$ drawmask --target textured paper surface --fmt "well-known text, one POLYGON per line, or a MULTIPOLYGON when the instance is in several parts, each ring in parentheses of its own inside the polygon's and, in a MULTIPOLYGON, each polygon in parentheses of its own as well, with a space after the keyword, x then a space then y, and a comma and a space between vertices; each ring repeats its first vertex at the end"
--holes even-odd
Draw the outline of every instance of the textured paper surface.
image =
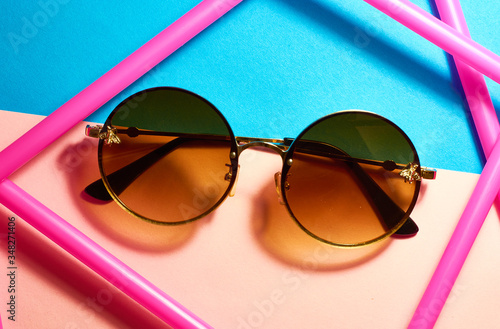
MULTIPOLYGON (((478 175, 440 170, 436 181, 426 181, 412 217, 419 225, 420 231, 416 237, 404 240, 391 239, 374 247, 349 251, 328 247, 313 240, 297 228, 279 204, 273 185, 273 175, 280 167, 280 157, 269 153, 246 151, 242 154, 242 166, 235 197, 228 199, 216 212, 194 224, 173 228, 162 228, 132 218, 112 203, 104 206, 89 203, 80 196, 83 187, 98 177, 96 140, 84 138, 82 123, 12 176, 12 180, 116 256, 216 328, 229 329, 268 328, 404 328, 408 323, 471 193, 478 175)), ((106 282, 29 226, 20 218, 16 218, 17 251, 16 322, 8 321, 6 311, 8 276, 0 275, 0 298, 4 307, 1 315, 5 328, 167 328, 159 320, 106 282)), ((494 209, 487 218, 435 328, 490 328, 496 326, 500 289, 496 275, 500 267, 500 221, 494 209)), ((4 133, 0 147, 5 146, 43 117, 0 111, 0 127, 4 133)), ((7 272, 7 217, 14 216, 9 210, 0 207, 0 268, 7 272)))

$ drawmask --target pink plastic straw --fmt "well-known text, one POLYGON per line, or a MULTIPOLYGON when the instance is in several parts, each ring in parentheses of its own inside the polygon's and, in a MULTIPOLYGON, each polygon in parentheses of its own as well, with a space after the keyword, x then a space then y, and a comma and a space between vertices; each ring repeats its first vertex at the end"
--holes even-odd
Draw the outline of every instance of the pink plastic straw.
POLYGON ((243 0, 204 0, 199 4, 104 75, 66 103, 13 143, 0 153, 0 201, 7 207, 77 258, 174 328, 212 328, 172 299, 61 218, 7 179, 9 175, 78 123, 196 35, 243 0))
POLYGON ((454 56, 461 59, 465 63, 489 77, 500 84, 500 57, 467 37, 407 0, 363 0, 389 16, 454 56))
POLYGON ((140 304, 171 326, 175 328, 212 328, 184 307, 163 292, 100 246, 24 191, 12 182, 6 178, 0 185, 0 198, 3 204, 43 234, 89 267, 140 304))
POLYGON ((204 0, 196 6, 105 74, 71 99, 5 149, 0 154, 0 181, 6 178, 66 132, 151 69, 243 0, 204 0))
MULTIPOLYGON (((498 170, 500 166, 499 154, 500 142, 493 148, 500 131, 500 126, 483 76, 460 60, 455 58, 455 62, 483 149, 488 161, 475 190, 442 257, 434 274, 418 306, 408 328, 432 328, 436 322, 443 307, 489 210, 495 195, 498 191, 500 182, 498 170)), ((459 0, 435 0, 442 20, 468 37, 471 37, 460 5, 459 0)))
MULTIPOLYGON (((491 151, 500 133, 500 125, 483 75, 470 67, 460 59, 454 58, 457 69, 476 128, 486 158, 488 158, 491 151)), ((435 0, 442 21, 448 24, 464 35, 470 38, 470 33, 459 1, 455 0, 435 0)))
POLYGON ((432 328, 434 325, 449 294, 451 289, 455 282, 469 252, 499 190, 500 184, 500 141, 496 143, 493 149, 470 199, 465 209, 425 292, 410 323, 409 328, 432 328))

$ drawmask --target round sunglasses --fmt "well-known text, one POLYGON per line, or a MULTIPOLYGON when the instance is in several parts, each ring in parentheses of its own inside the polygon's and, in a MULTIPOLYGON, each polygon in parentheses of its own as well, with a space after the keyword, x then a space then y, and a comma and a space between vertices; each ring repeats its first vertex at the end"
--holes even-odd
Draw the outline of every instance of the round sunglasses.
POLYGON ((405 133, 392 122, 376 114, 360 111, 342 111, 323 117, 306 128, 297 138, 265 139, 235 136, 227 121, 216 107, 200 96, 186 90, 170 87, 159 87, 142 91, 127 98, 115 108, 102 126, 86 126, 87 136, 99 138, 98 161, 102 178, 89 185, 85 190, 90 196, 103 201, 114 200, 132 215, 156 224, 173 225, 191 222, 208 214, 220 205, 227 196, 233 196, 239 168, 239 156, 245 149, 257 146, 272 149, 282 157, 283 167, 274 177, 280 200, 296 223, 310 236, 328 244, 343 247, 361 246, 375 242, 394 234, 405 236, 417 234, 419 227, 408 217, 416 204, 422 178, 435 179, 435 170, 422 168, 414 146, 405 133))

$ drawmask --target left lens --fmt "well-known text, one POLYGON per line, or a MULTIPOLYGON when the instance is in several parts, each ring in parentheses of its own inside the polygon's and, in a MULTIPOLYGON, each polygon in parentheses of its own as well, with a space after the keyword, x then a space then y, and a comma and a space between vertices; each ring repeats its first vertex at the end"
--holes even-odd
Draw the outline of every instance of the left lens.
POLYGON ((408 182, 400 173, 411 166, 420 174, 419 161, 415 149, 407 136, 396 126, 385 118, 366 112, 351 111, 337 113, 319 120, 307 128, 293 143, 288 153, 283 172, 282 185, 285 202, 291 215, 308 234, 322 241, 339 246, 358 246, 377 241, 393 233, 404 224, 415 204, 420 186, 420 181, 408 182))
POLYGON ((99 155, 101 174, 111 196, 128 211, 141 218, 158 223, 173 224, 186 222, 204 216, 216 207, 226 196, 232 184, 237 165, 230 155, 236 147, 233 134, 229 126, 218 110, 206 100, 185 90, 174 88, 154 88, 131 96, 119 105, 104 124, 107 134, 114 131, 120 142, 107 145, 101 141, 99 148, 99 155))

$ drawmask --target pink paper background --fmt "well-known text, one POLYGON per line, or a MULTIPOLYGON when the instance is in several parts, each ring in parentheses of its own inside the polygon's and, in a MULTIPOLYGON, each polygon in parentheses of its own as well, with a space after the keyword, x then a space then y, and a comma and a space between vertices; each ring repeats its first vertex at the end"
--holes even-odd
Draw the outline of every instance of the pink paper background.
MULTIPOLYGON (((114 204, 100 205, 90 203, 81 197, 81 192, 88 183, 98 178, 96 147, 98 141, 84 137, 82 123, 13 175, 13 181, 123 261, 216 328, 404 328, 408 324, 473 189, 479 175, 440 170, 436 181, 426 181, 412 217, 419 225, 420 231, 416 237, 404 240, 391 239, 375 246, 352 250, 337 249, 317 242, 298 229, 279 204, 273 184, 273 174, 280 169, 280 158, 273 154, 249 150, 242 154, 241 170, 235 197, 229 199, 213 214, 193 224, 172 228, 154 226, 131 217, 114 204)), ((168 328, 163 323, 35 230, 16 217, 16 322, 7 320, 8 276, 0 274, 0 311, 4 328, 168 328)), ((496 210, 491 210, 437 323, 436 328, 496 327, 500 305, 498 277, 500 266, 500 221, 496 210)), ((0 110, 1 150, 43 117, 0 110)), ((7 222, 12 213, 0 205, 0 267, 7 274, 7 222)))

